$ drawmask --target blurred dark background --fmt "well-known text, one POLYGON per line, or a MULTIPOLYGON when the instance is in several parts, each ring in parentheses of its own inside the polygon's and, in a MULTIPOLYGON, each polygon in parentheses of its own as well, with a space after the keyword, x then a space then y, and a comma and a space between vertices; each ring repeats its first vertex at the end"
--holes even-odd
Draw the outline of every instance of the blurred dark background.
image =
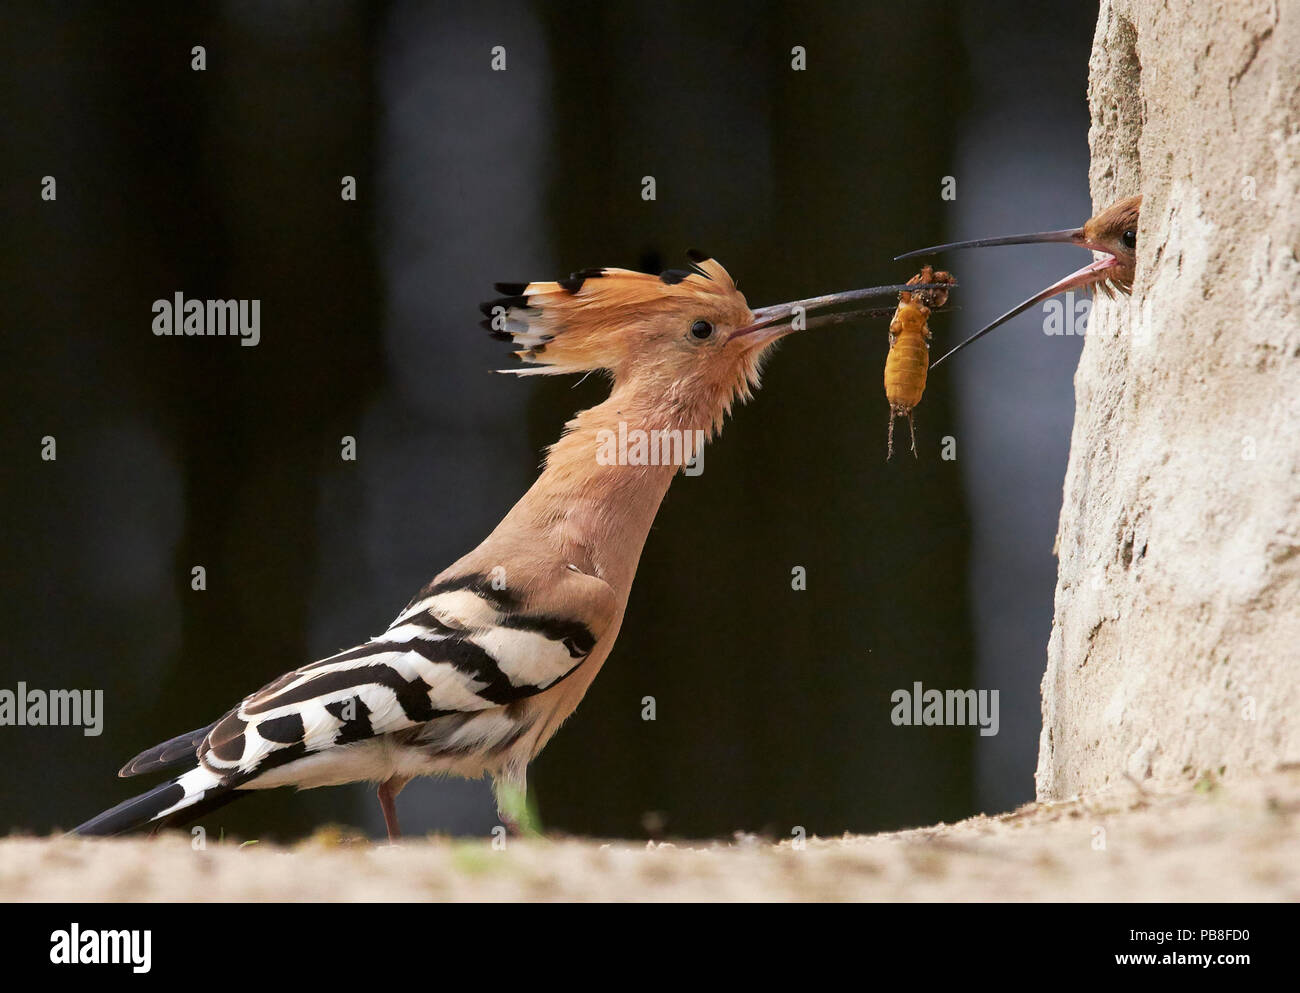
MULTIPOLYGON (((323 2, 105 6, 6 4, 0 12, 3 376, 3 596, 0 600, 0 687, 103 689, 105 730, 0 727, 0 831, 66 828, 149 784, 113 778, 122 761, 155 742, 206 723, 275 675, 379 633, 420 585, 483 538, 533 479, 542 449, 603 384, 488 376, 507 356, 476 324, 493 281, 556 278, 582 266, 675 267, 697 245, 726 264, 753 306, 909 277, 893 254, 939 240, 1079 224, 1088 214, 1086 73, 1095 9, 1073 2, 520 3, 323 2), (260 298, 262 342, 153 336, 151 303, 180 291, 190 298, 260 298), (340 459, 342 436, 356 436, 357 461, 340 459), (340 199, 341 177, 356 177, 357 201, 340 199), (42 176, 56 177, 57 201, 40 199, 42 176), (45 435, 57 438, 57 462, 40 460, 45 435), (193 566, 207 569, 207 590, 190 590, 193 566), (206 71, 191 70, 193 45, 206 47, 206 71), (492 47, 505 46, 506 71, 491 71, 492 47), (956 178, 957 200, 940 199, 942 177, 956 178), (793 46, 807 49, 807 70, 791 70, 793 46), (640 198, 645 175, 656 177, 657 200, 640 198)), ((1081 339, 1043 337, 1030 313, 934 376, 916 418, 922 458, 884 461, 887 412, 881 382, 888 319, 789 340, 768 364, 763 390, 708 451, 703 476, 676 480, 647 545, 620 642, 579 710, 532 768, 541 820, 551 830, 617 836, 867 831, 949 820, 1030 800, 1056 563, 1051 554, 1073 408, 1070 381, 1081 339), (889 693, 914 683, 1001 691, 1001 732, 892 726, 889 693), (957 438, 957 461, 939 459, 940 439, 957 438), (791 590, 792 567, 807 569, 807 591, 791 590), (641 720, 642 697, 656 698, 657 721, 641 720)), ((1066 249, 1022 248, 946 257, 964 286, 933 330, 947 344, 1080 262, 1066 249)), ((263 793, 219 812, 206 827, 248 837, 292 838, 327 820, 383 831, 372 788, 263 793)), ((484 834, 497 822, 486 783, 418 781, 400 800, 407 830, 484 834)))

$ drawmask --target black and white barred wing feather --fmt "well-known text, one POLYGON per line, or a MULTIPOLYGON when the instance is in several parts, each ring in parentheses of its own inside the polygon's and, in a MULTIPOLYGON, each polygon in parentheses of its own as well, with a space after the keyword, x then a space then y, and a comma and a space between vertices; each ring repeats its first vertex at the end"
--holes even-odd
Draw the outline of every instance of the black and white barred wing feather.
POLYGON ((158 820, 186 821, 235 798, 234 791, 289 785, 310 787, 457 770, 478 761, 477 775, 527 730, 506 708, 561 682, 586 660, 601 633, 580 620, 522 611, 512 596, 492 589, 481 576, 431 587, 409 604, 384 634, 362 645, 292 671, 248 697, 211 727, 174 738, 136 757, 120 771, 127 776, 196 762, 195 767, 148 793, 129 800, 76 828, 82 834, 114 834, 158 820))

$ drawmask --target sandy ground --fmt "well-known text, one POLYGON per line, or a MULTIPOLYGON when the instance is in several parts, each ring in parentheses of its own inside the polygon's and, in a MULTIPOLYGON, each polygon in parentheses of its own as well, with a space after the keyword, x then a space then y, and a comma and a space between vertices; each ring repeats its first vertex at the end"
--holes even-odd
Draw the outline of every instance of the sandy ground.
POLYGON ((1157 795, 1128 784, 1096 798, 1027 806, 1009 814, 881 835, 808 840, 804 846, 741 837, 714 842, 634 843, 570 839, 507 840, 502 850, 489 840, 411 839, 396 847, 369 844, 327 828, 293 848, 225 841, 195 851, 187 835, 119 840, 12 837, 0 842, 0 901, 296 900, 321 901, 529 900, 664 901, 832 900, 939 901, 987 900, 1300 901, 1300 768, 1287 768, 1261 779, 1218 783, 1208 779, 1178 792, 1157 795))

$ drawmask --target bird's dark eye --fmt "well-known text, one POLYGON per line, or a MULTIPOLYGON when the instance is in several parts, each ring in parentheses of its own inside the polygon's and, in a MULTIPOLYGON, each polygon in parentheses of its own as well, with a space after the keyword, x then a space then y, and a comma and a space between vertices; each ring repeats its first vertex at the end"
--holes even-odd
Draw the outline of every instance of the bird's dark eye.
POLYGON ((710 322, 703 320, 697 320, 691 325, 690 332, 693 337, 699 340, 706 340, 712 335, 714 330, 713 326, 710 322))
POLYGON ((1121 240, 1124 247, 1130 250, 1134 250, 1136 246, 1136 232, 1132 229, 1128 229, 1123 232, 1121 240))

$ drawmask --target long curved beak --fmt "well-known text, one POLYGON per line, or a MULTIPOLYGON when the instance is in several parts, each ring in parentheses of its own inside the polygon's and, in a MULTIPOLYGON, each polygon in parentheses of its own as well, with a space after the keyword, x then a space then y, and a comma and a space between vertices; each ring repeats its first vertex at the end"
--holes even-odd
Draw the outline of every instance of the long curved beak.
POLYGON ((1069 243, 1089 247, 1084 228, 1075 228, 971 240, 944 244, 915 250, 895 257, 895 261, 952 250, 981 247, 1045 243, 1069 243))
POLYGON ((1118 268, 1119 262, 1115 257, 1108 255, 1104 258, 1096 261, 1074 272, 1046 288, 1002 315, 960 343, 930 365, 932 370, 954 354, 1027 309, 1062 292, 1096 283, 1106 279, 1110 270, 1118 268))
POLYGON ((1118 260, 1099 244, 1089 239, 1084 228, 1074 228, 971 240, 951 243, 920 249, 894 257, 896 261, 916 256, 969 248, 1046 243, 1066 243, 1106 253, 1106 257, 1074 272, 1008 311, 957 345, 933 363, 930 368, 935 368, 954 354, 1029 308, 1061 292, 1103 281, 1119 265, 1118 260))
POLYGON ((833 307, 874 299, 894 297, 900 292, 924 289, 951 289, 956 283, 946 284, 894 284, 841 292, 759 308, 752 311, 753 319, 751 323, 732 332, 727 343, 746 338, 746 344, 755 346, 769 342, 794 331, 840 323, 870 312, 862 309, 818 316, 810 316, 833 307))

